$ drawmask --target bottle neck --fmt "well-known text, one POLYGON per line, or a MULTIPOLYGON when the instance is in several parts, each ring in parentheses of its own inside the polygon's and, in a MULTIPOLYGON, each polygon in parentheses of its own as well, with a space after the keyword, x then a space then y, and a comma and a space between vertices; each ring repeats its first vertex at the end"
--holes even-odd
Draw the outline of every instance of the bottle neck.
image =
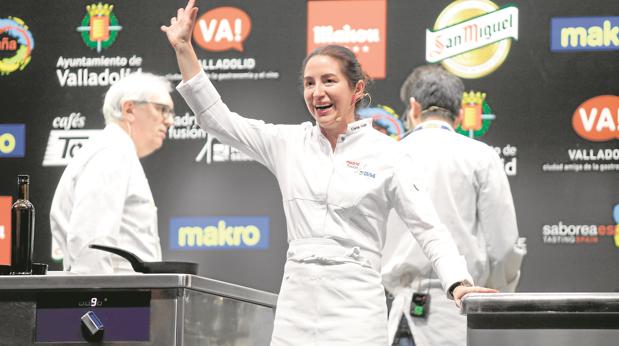
POLYGON ((29 200, 29 184, 27 183, 20 183, 18 187, 18 199, 27 200, 29 200))

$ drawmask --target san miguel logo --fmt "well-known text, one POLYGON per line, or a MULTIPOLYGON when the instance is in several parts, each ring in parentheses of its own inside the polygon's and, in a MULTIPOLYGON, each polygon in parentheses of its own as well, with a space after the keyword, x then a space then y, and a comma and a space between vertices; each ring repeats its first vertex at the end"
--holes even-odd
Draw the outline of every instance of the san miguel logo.
POLYGON ((75 29, 80 33, 85 44, 92 49, 96 49, 98 53, 112 45, 115 41, 122 26, 120 26, 117 18, 112 11, 114 6, 100 3, 86 6, 87 13, 82 20, 81 25, 75 29))
POLYGON ((4 19, 0 19, 0 75, 6 75, 18 70, 22 70, 27 66, 31 59, 31 54, 35 44, 33 37, 24 21, 16 17, 9 17, 4 19))
POLYGON ((248 14, 239 8, 231 7, 219 7, 205 13, 198 19, 194 29, 193 36, 196 43, 205 50, 220 52, 232 49, 242 52, 244 40, 248 37, 251 31, 251 20, 248 14))
POLYGON ((492 121, 496 118, 486 100, 486 93, 471 91, 469 92, 464 92, 462 99, 463 116, 460 123, 456 129, 456 131, 471 138, 475 138, 483 136, 488 130, 492 121))
POLYGON ((597 142, 609 141, 615 139, 619 139, 619 96, 609 95, 603 95, 594 97, 584 102, 577 108, 572 117, 572 125, 575 132, 581 137, 587 140, 597 142))
POLYGON ((500 8, 490 0, 458 0, 447 6, 439 15, 432 30, 426 29, 426 60, 431 63, 441 62, 446 69, 463 78, 478 78, 488 75, 500 67, 507 57, 511 46, 511 39, 518 40, 518 8, 512 5, 500 8))
POLYGON ((352 0, 348 1, 308 1, 307 53, 318 47, 333 44, 345 46, 352 50, 368 74, 375 79, 384 79, 386 75, 386 0, 352 0))

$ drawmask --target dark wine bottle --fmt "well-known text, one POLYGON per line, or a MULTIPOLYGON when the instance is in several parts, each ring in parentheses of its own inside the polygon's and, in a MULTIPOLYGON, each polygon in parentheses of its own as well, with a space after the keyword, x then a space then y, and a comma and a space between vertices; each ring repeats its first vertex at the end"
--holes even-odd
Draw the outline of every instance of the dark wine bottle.
POLYGON ((18 198, 12 206, 12 227, 11 250, 11 272, 14 274, 30 274, 32 271, 32 258, 34 243, 35 208, 29 200, 29 175, 18 175, 18 198))

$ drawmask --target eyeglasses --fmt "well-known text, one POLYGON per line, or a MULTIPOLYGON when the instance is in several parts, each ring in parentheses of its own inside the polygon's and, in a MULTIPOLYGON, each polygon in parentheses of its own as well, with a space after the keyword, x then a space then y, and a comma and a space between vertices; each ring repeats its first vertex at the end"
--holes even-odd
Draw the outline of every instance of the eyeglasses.
POLYGON ((152 104, 158 111, 163 119, 164 120, 171 120, 174 118, 175 114, 173 108, 165 104, 155 102, 147 101, 133 101, 137 104, 152 104))

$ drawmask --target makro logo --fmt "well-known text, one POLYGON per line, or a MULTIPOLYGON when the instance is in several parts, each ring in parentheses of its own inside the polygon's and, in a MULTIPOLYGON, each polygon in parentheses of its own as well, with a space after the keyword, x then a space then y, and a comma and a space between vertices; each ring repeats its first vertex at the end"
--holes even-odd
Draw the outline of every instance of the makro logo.
POLYGON ((82 39, 86 45, 92 49, 96 49, 98 53, 112 45, 115 41, 119 31, 123 29, 119 24, 118 19, 112 11, 114 6, 100 3, 86 6, 86 14, 82 20, 81 25, 75 29, 81 33, 82 39))
POLYGON ((582 51, 608 51, 619 50, 619 17, 569 17, 567 18, 559 17, 551 19, 551 51, 557 52, 582 51))
POLYGON ((353 51, 368 74, 375 79, 385 79, 386 73, 386 0, 353 0, 349 1, 308 1, 307 53, 318 47, 330 44, 344 45, 353 51))
POLYGON ((19 157, 25 157, 25 124, 0 124, 0 158, 19 157))
POLYGON ((478 138, 484 135, 489 130, 491 123, 496 117, 493 113, 486 99, 486 93, 473 91, 463 93, 462 102, 463 116, 461 121, 456 130, 459 133, 467 136, 471 138, 478 138))
POLYGON ((447 6, 439 15, 432 30, 426 29, 426 60, 431 63, 440 61, 446 69, 463 78, 478 78, 488 75, 502 65, 508 55, 511 45, 511 39, 518 40, 518 8, 512 5, 500 8, 490 0, 470 0, 466 1, 456 1, 447 6))
POLYGON ((619 96, 609 95, 603 95, 594 97, 584 102, 577 108, 572 117, 572 126, 575 132, 581 137, 590 141, 599 142, 619 139, 619 96))
POLYGON ((197 24, 194 29, 193 38, 198 45, 206 50, 219 52, 233 49, 242 52, 244 40, 248 37, 251 31, 251 20, 248 14, 239 8, 231 7, 219 7, 205 13, 197 19, 197 24))
POLYGON ((10 265, 11 247, 11 218, 12 196, 0 196, 0 265, 10 265))
POLYGON ((170 247, 173 250, 210 250, 215 249, 219 250, 240 249, 264 249, 268 248, 269 240, 269 217, 239 217, 187 217, 171 218, 170 223, 169 235, 170 247))
POLYGON ((45 166, 66 166, 69 162, 93 135, 101 131, 102 130, 51 130, 50 133, 42 165, 45 166))
POLYGON ((379 105, 376 107, 369 107, 357 109, 357 115, 360 119, 369 118, 373 118, 373 127, 379 131, 397 140, 400 140, 406 131, 404 126, 400 118, 392 108, 383 105, 379 105))
POLYGON ((0 75, 6 75, 18 70, 22 70, 27 66, 31 59, 31 53, 36 45, 27 25, 20 18, 14 17, 9 17, 4 19, 0 19, 0 75))

